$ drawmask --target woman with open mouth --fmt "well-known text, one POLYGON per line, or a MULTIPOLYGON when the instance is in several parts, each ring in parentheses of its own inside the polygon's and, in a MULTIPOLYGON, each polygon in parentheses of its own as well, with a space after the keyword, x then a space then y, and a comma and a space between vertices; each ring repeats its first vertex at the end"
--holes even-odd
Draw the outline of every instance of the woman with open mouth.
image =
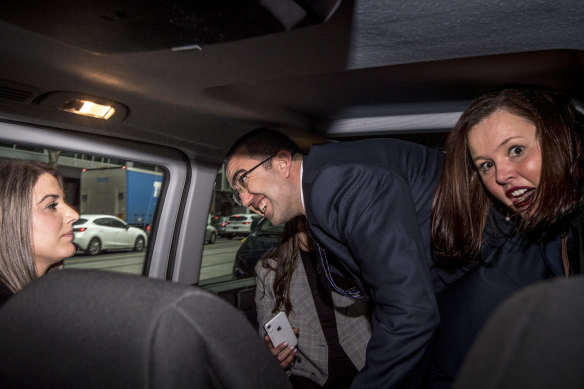
POLYGON ((437 296, 441 315, 441 323, 434 354, 430 382, 432 387, 450 387, 469 347, 489 315, 502 300, 527 285, 543 279, 580 273, 584 266, 582 229, 584 165, 583 135, 584 115, 576 109, 570 99, 555 92, 538 88, 514 88, 486 94, 477 99, 466 109, 447 139, 444 169, 434 199, 432 232, 434 251, 438 264, 450 270, 451 278, 442 280, 449 286, 437 296))

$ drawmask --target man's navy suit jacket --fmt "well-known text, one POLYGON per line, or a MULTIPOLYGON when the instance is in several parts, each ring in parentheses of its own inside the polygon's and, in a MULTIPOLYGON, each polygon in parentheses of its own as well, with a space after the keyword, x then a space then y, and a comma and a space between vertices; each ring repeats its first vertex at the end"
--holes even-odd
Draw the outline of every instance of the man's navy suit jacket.
POLYGON ((366 366, 357 376, 353 384, 354 388, 413 388, 420 387, 429 359, 433 337, 439 322, 439 315, 433 285, 431 247, 431 216, 432 198, 442 170, 443 156, 441 152, 418 144, 392 139, 373 139, 313 146, 303 160, 302 184, 305 209, 310 230, 316 240, 341 261, 330 264, 333 272, 351 274, 358 285, 375 306, 372 321, 373 335, 368 345, 366 366))

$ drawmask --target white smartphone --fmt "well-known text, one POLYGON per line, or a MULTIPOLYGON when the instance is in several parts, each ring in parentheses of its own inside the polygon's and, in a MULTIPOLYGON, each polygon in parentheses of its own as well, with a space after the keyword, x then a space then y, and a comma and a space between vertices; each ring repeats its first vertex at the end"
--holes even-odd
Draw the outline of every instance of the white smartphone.
POLYGON ((288 343, 288 347, 297 345, 297 338, 293 331, 292 327, 289 322, 285 313, 280 311, 277 315, 266 323, 265 323, 264 327, 274 347, 276 347, 285 341, 288 343))

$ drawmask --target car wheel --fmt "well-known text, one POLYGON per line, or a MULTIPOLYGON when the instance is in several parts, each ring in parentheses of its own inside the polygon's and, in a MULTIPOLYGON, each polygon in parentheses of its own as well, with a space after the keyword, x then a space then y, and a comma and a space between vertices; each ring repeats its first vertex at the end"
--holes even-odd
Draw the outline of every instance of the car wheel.
POLYGON ((134 247, 134 251, 135 251, 139 252, 144 250, 145 246, 145 241, 144 237, 140 236, 136 238, 136 239, 134 247))
POLYGON ((101 251, 101 242, 98 238, 94 237, 90 241, 88 245, 87 252, 89 255, 93 256, 98 255, 101 251))
POLYGON ((216 235, 215 233, 211 233, 211 234, 208 241, 209 244, 214 244, 216 240, 216 235))

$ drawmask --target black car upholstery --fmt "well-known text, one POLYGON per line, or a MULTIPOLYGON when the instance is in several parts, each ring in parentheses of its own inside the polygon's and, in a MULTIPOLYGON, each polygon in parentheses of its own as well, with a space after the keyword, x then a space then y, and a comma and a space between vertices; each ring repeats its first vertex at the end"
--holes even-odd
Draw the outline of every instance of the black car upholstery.
POLYGON ((51 273, 35 281, 10 299, 0 311, 0 387, 57 388, 287 388, 289 384, 282 370, 243 314, 216 295, 198 288, 135 276, 92 270, 65 270, 51 273))
POLYGON ((584 276, 577 276, 569 278, 541 281, 523 289, 503 302, 491 316, 484 326, 469 352, 457 378, 456 389, 472 388, 476 389, 499 388, 556 388, 569 389, 582 388, 582 374, 580 370, 584 356, 584 339, 581 334, 584 321, 584 276))

